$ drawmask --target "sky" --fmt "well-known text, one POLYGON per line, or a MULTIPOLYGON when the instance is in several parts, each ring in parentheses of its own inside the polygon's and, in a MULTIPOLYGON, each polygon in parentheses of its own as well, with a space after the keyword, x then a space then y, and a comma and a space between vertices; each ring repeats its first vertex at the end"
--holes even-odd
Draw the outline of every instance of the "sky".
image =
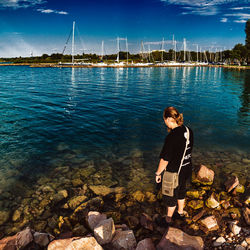
POLYGON ((124 39, 127 38, 130 53, 140 53, 142 40, 144 45, 144 50, 151 50, 163 48, 168 50, 173 48, 173 34, 177 44, 177 49, 183 49, 183 39, 186 38, 187 49, 197 51, 197 44, 200 51, 208 50, 215 51, 233 48, 235 44, 240 43, 245 44, 245 25, 250 16, 250 0, 123 0, 73 0, 69 1, 61 0, 0 0, 0 57, 39 56, 43 54, 62 53, 66 45, 65 54, 71 54, 71 37, 67 40, 72 30, 73 21, 75 21, 75 53, 102 53, 102 40, 104 44, 104 54, 117 53, 117 37, 120 37, 120 50, 126 51, 126 43, 124 39))

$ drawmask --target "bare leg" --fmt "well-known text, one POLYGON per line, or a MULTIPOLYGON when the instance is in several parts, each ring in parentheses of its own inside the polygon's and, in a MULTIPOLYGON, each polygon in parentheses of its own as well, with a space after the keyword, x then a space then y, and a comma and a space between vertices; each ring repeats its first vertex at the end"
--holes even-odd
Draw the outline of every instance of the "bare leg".
POLYGON ((172 207, 167 207, 167 215, 166 220, 167 222, 171 222, 172 217, 175 210, 176 206, 172 207))
POLYGON ((181 199, 181 200, 178 199, 177 203, 178 201, 178 212, 179 214, 183 214, 184 205, 185 201, 185 199, 181 199))

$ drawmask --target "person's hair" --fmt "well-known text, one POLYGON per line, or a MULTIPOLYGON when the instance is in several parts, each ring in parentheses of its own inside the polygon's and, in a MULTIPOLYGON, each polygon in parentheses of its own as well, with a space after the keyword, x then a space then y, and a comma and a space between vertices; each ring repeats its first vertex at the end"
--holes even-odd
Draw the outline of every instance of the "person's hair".
POLYGON ((180 127, 183 123, 183 114, 178 112, 178 110, 176 108, 172 107, 168 107, 164 109, 163 115, 164 119, 167 119, 169 117, 173 118, 180 127))

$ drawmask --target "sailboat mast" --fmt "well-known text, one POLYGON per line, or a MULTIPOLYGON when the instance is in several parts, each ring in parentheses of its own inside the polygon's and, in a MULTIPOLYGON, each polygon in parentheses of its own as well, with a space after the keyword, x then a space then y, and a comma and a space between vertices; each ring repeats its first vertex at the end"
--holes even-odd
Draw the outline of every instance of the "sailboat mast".
POLYGON ((184 62, 186 59, 186 41, 185 37, 183 43, 184 57, 184 62))
POLYGON ((101 55, 101 60, 103 60, 104 54, 104 41, 102 39, 102 55, 101 53, 102 57, 101 55))
POLYGON ((119 45, 119 37, 117 37, 117 61, 119 64, 119 54, 120 50, 119 45))
POLYGON ((73 21, 73 25, 72 38, 72 64, 74 64, 74 37, 75 25, 75 21, 73 21))
POLYGON ((197 44, 197 64, 199 60, 199 54, 198 56, 199 49, 197 44))
POLYGON ((161 45, 162 49, 161 47, 162 52, 161 57, 161 62, 163 62, 163 58, 164 48, 164 37, 162 41, 162 47, 161 45))
POLYGON ((127 57, 127 65, 128 63, 128 45, 127 36, 126 39, 126 43, 127 57))

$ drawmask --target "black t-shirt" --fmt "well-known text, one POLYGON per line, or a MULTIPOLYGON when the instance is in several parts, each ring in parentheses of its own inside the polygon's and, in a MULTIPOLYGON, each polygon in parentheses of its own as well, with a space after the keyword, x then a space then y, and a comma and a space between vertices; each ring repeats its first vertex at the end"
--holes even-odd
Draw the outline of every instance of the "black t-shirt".
MULTIPOLYGON (((180 126, 175 128, 166 136, 164 145, 160 154, 160 158, 164 159, 164 160, 168 161, 167 170, 171 172, 178 172, 183 155, 185 149, 186 143, 186 130, 185 126, 180 126)), ((185 155, 185 157, 182 164, 182 168, 186 166, 190 166, 192 164, 191 161, 191 156, 193 145, 193 133, 191 129, 189 127, 189 134, 190 132, 189 140, 189 144, 187 145, 187 149, 185 155)))

